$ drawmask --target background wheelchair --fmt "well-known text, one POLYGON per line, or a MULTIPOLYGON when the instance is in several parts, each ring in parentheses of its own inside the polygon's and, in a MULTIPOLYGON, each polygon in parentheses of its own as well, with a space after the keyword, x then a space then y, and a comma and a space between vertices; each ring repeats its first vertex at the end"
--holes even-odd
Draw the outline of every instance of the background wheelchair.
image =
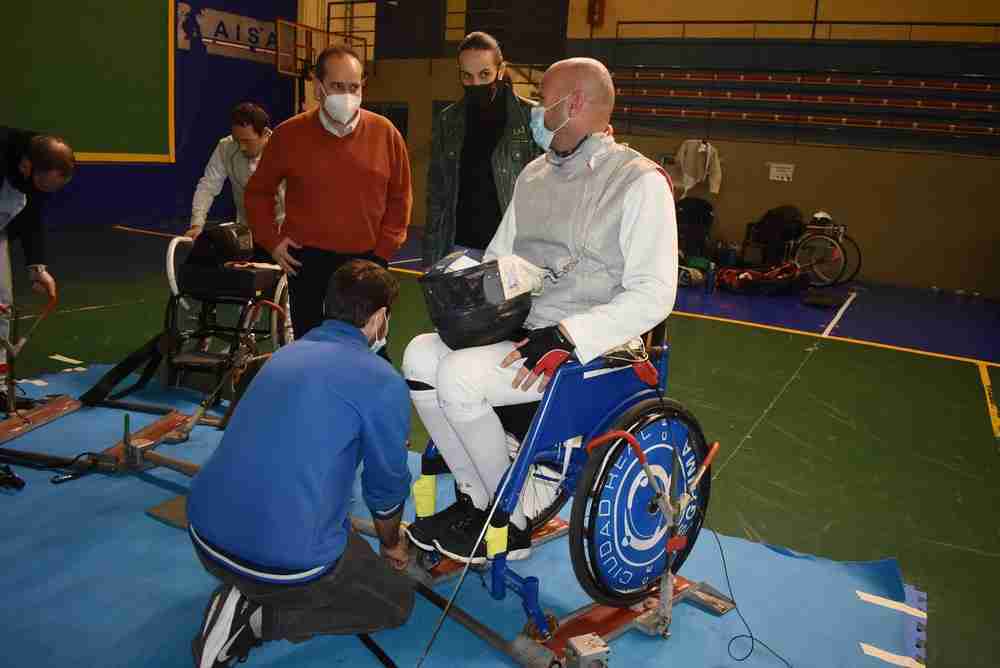
POLYGON ((80 397, 87 406, 101 405, 164 414, 170 411, 150 404, 126 404, 119 399, 144 388, 162 366, 162 385, 169 388, 184 385, 205 393, 205 398, 184 429, 177 430, 176 442, 186 440, 188 433, 202 418, 206 410, 225 398, 231 398, 228 414, 220 421, 212 419, 223 429, 243 390, 274 349, 292 340, 287 279, 278 265, 251 262, 254 246, 247 226, 229 222, 206 227, 196 242, 184 237, 173 237, 166 253, 166 270, 170 292, 165 311, 163 330, 104 375, 97 384, 80 397), (116 392, 114 388, 142 367, 138 382, 116 392), (212 376, 209 386, 189 380, 190 375, 212 376), (178 249, 191 247, 180 261, 178 249))
MULTIPOLYGON (((499 487, 490 527, 504 528, 519 499, 534 531, 548 523, 573 496, 569 530, 569 547, 573 570, 582 588, 599 604, 626 608, 656 593, 667 570, 676 574, 692 549, 703 522, 710 497, 710 475, 705 475, 718 446, 709 449, 698 421, 681 404, 666 398, 669 349, 663 323, 645 337, 644 350, 611 354, 585 365, 570 360, 559 367, 539 403, 497 408, 511 444, 512 463, 499 487), (670 522, 658 491, 664 492, 675 520, 670 522)), ((531 626, 542 640, 551 636, 553 618, 543 615, 538 600, 538 578, 518 576, 506 563, 506 544, 492 545, 487 537, 487 552, 492 559, 490 593, 496 600, 504 597, 508 587, 520 596, 531 626)), ((416 485, 426 485, 437 453, 431 441, 424 455, 424 473, 416 485)))
POLYGON ((292 341, 287 278, 278 265, 251 264, 252 244, 248 229, 232 222, 206 228, 196 243, 186 237, 175 237, 168 246, 166 261, 167 275, 171 293, 165 312, 164 328, 166 335, 166 378, 168 387, 181 384, 188 373, 210 373, 220 383, 226 372, 238 363, 239 355, 279 347, 292 341), (194 246, 178 264, 178 249, 184 246, 194 246), (250 338, 253 350, 241 350, 250 338))

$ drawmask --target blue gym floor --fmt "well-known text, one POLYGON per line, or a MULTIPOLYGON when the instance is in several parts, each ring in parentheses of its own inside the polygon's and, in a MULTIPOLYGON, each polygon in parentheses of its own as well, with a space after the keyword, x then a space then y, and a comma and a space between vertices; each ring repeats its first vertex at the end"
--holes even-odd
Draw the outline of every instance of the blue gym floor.
MULTIPOLYGON (((183 532, 154 520, 143 511, 187 490, 187 478, 160 468, 140 475, 93 475, 57 486, 48 483, 52 473, 20 469, 28 483, 24 491, 6 494, 0 527, 6 539, 0 548, 0 582, 6 601, 0 612, 0 635, 4 649, 3 666, 190 666, 189 645, 214 582, 200 567, 183 532)), ((857 592, 922 606, 905 588, 895 559, 861 563, 834 562, 736 538, 721 537, 733 592, 755 634, 796 666, 882 666, 883 660, 865 655, 861 643, 904 658, 917 654, 916 618, 909 614, 860 599, 857 592)), ((729 642, 746 629, 734 611, 719 619, 687 604, 677 606, 670 640, 653 639, 632 631, 613 642, 613 665, 774 666, 782 664, 759 645, 743 665, 728 657, 729 642)), ((121 411, 87 408, 16 440, 16 447, 62 455, 106 448, 122 436, 121 411)), ((280 666, 379 665, 354 637, 322 637, 304 644, 271 643, 251 653, 251 665, 280 666)), ((542 605, 561 617, 589 602, 569 567, 566 537, 545 545, 515 569, 540 576, 542 605)), ((515 665, 457 624, 447 621, 426 666, 476 666, 515 665)), ((404 627, 373 636, 399 666, 414 666, 430 636, 440 611, 418 596, 413 616, 404 627)), ((525 620, 514 595, 499 603, 491 599, 476 574, 469 575, 459 596, 458 605, 507 638, 514 638, 525 620)), ((684 568, 685 577, 728 591, 719 548, 711 533, 705 531, 684 568)), ((222 434, 213 428, 198 427, 187 444, 161 447, 164 452, 199 463, 206 461, 222 434)), ((99 365, 84 371, 46 376, 47 386, 29 392, 81 394, 107 369, 99 365)), ((184 410, 192 410, 193 393, 150 390, 136 399, 170 403, 184 410)), ((750 648, 748 639, 732 640, 732 653, 740 657, 750 648)), ((439 504, 446 503, 450 482, 439 483, 439 504)), ((449 596, 455 580, 437 586, 438 593, 449 596)), ((154 418, 133 415, 133 430, 154 418)), ((354 513, 364 514, 356 483, 354 513)), ((419 467, 419 455, 413 454, 410 468, 419 467)))
MULTIPOLYGON (((939 665, 991 665, 996 642, 985 620, 995 587, 987 576, 996 557, 996 532, 946 518, 963 517, 969 507, 986 516, 995 504, 993 456, 1000 437, 984 408, 984 388, 1000 363, 1000 304, 908 289, 853 284, 854 300, 843 310, 803 306, 797 297, 748 297, 694 288, 680 289, 675 308, 687 345, 672 362, 671 380, 724 443, 725 483, 714 489, 715 523, 737 506, 753 518, 745 539, 722 537, 735 595, 755 634, 797 666, 890 665, 862 653, 861 642, 902 657, 921 656, 913 616, 859 600, 856 590, 922 607, 905 587, 895 559, 854 563, 792 554, 765 544, 765 539, 840 559, 899 557, 909 580, 931 592, 939 665), (754 476, 767 474, 784 457, 804 468, 796 478, 782 470, 770 489, 755 494, 754 476), (844 495, 844 479, 867 480, 860 507, 844 495), (718 329, 711 350, 699 349, 703 327, 718 329), (807 495, 826 510, 796 514, 807 495)), ((0 576, 7 603, 0 617, 0 635, 6 654, 0 665, 191 666, 189 643, 213 582, 199 567, 183 534, 148 517, 144 511, 187 490, 188 479, 165 470, 124 477, 93 476, 57 487, 47 483, 52 474, 19 468, 29 487, 2 495, 0 576)), ((32 395, 64 391, 78 397, 105 369, 89 363, 121 358, 89 357, 79 339, 97 322, 127 323, 127 331, 107 330, 131 351, 159 329, 162 315, 159 277, 155 297, 128 293, 80 295, 32 340, 39 356, 59 352, 86 360, 87 371, 47 374, 48 387, 23 386, 32 395)), ((720 619, 684 604, 677 611, 673 637, 665 643, 632 632, 613 642, 613 665, 784 666, 759 646, 744 664, 729 658, 726 644, 745 629, 734 612, 720 619)), ((73 238, 52 241, 63 246, 61 276, 106 277, 108 285, 161 270, 165 239, 113 233, 93 247, 107 258, 69 269, 73 238)), ((65 455, 111 447, 121 435, 122 412, 90 408, 11 442, 8 447, 65 455)), ((250 665, 300 666, 378 663, 354 638, 325 638, 301 645, 276 643, 253 652, 250 665)), ((559 539, 518 568, 522 574, 543 574, 543 604, 561 616, 588 601, 572 575, 565 539, 559 539)), ((448 621, 426 665, 510 665, 462 627, 448 621)), ((429 638, 439 611, 419 597, 414 616, 405 628, 375 635, 399 666, 412 666, 429 638)), ((511 638, 524 622, 517 598, 492 602, 475 576, 465 583, 457 604, 511 638)), ((682 574, 727 590, 718 548, 710 533, 704 533, 682 574)), ((199 427, 190 443, 165 448, 166 453, 203 463, 218 442, 219 432, 199 427)), ((394 261, 396 268, 420 270, 418 237, 414 234, 394 261)), ((190 412, 196 394, 150 392, 138 398, 172 402, 190 412)), ((399 347, 410 333, 402 322, 395 329, 399 347)), ((155 418, 132 414, 133 430, 155 418)), ((732 645, 737 657, 747 652, 742 638, 732 645)), ((84 285, 62 282, 64 296, 84 285)), ((740 524, 729 521, 727 531, 738 534, 740 524)))

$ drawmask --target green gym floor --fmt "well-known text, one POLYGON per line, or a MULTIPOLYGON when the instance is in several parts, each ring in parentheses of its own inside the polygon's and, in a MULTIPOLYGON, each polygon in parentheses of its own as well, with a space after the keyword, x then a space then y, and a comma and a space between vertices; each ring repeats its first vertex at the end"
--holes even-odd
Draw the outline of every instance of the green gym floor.
MULTIPOLYGON (((1000 442, 993 437, 979 369, 974 364, 722 322, 674 315, 670 320, 671 359, 668 394, 693 410, 710 440, 720 440, 722 449, 713 469, 713 493, 707 524, 723 533, 844 561, 898 558, 906 581, 928 593, 928 666, 995 666, 1000 647, 995 607, 1000 587, 992 570, 1000 565, 1000 528, 995 515, 1000 496, 995 482, 1000 442)), ((86 262, 53 264, 61 288, 59 310, 39 327, 18 363, 18 378, 63 370, 66 364, 48 358, 56 353, 90 363, 116 363, 161 330, 167 289, 162 267, 165 239, 96 231, 92 237, 53 240, 53 257, 67 258, 84 243, 94 251, 86 262)), ((401 276, 402 292, 394 310, 389 349, 397 364, 409 339, 430 327, 416 280, 401 276)), ((23 292, 23 280, 17 298, 22 310, 21 332, 28 327, 41 299, 23 292)), ((427 436, 416 419, 412 441, 423 444, 427 436)), ((1000 368, 988 368, 993 385, 1000 386, 1000 368)))

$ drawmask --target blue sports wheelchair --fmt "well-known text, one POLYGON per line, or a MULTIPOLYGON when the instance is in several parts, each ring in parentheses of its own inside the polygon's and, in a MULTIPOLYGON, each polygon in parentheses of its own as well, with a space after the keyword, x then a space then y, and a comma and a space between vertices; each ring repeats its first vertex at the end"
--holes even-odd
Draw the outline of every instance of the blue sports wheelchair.
MULTIPOLYGON (((599 604, 626 608, 663 591, 689 554, 701 529, 710 498, 710 475, 706 475, 718 446, 710 448, 696 418, 680 404, 666 397, 669 353, 665 320, 643 337, 643 345, 614 351, 585 365, 570 359, 558 367, 540 402, 495 408, 508 435, 512 463, 498 489, 489 527, 484 531, 490 563, 490 595, 500 600, 509 589, 520 595, 530 626, 541 640, 551 636, 553 620, 542 613, 538 599, 538 578, 518 576, 506 563, 506 525, 520 498, 534 533, 550 522, 573 496, 569 527, 569 547, 573 570, 582 588, 599 604)), ((467 329, 480 302, 501 300, 488 284, 497 279, 495 261, 447 275, 433 269, 420 279, 432 319, 448 345, 447 318, 439 317, 441 303, 447 300, 451 321, 460 320, 467 329)), ((432 480, 437 453, 431 441, 424 452, 424 472, 414 489, 432 480)), ((530 311, 530 294, 505 302, 505 308, 530 311)), ((509 337, 503 316, 490 323, 491 337, 509 337)), ((436 555, 424 555, 424 565, 433 565, 436 555)), ((510 318, 519 326, 524 318, 510 318)))

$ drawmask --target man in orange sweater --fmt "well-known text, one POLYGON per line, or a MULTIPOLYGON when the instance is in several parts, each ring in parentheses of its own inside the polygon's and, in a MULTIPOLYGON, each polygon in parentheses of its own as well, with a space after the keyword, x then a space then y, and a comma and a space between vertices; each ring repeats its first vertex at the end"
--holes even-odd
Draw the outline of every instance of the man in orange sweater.
POLYGON ((246 189, 245 202, 248 219, 256 243, 266 249, 289 276, 292 322, 296 339, 322 322, 325 293, 330 277, 343 263, 358 257, 385 265, 404 242, 412 208, 411 172, 405 140, 387 118, 360 108, 365 69, 360 58, 351 48, 336 46, 325 49, 316 60, 315 91, 320 107, 293 117, 276 128, 246 189), (273 204, 280 182, 285 181, 286 218, 279 232, 276 224, 273 204))

